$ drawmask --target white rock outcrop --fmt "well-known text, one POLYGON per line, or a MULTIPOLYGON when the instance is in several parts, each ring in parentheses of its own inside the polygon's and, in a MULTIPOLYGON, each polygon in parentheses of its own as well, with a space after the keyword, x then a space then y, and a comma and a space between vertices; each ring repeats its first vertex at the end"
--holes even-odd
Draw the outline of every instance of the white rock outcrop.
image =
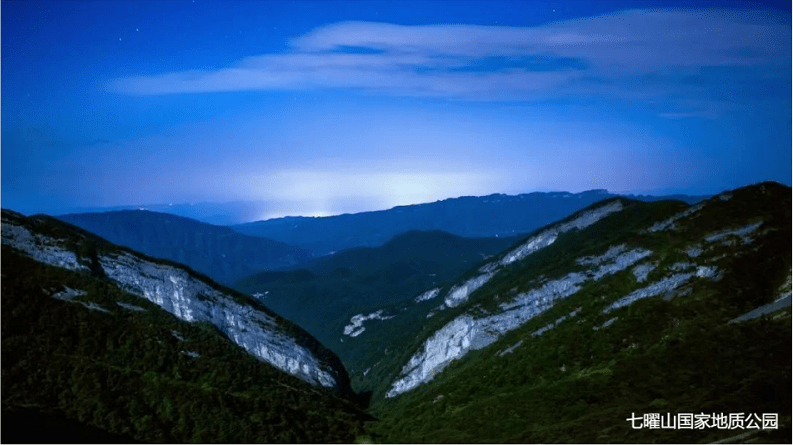
POLYGON ((47 264, 72 270, 89 270, 89 268, 79 262, 76 254, 62 246, 51 238, 41 235, 32 233, 26 228, 15 224, 9 220, 3 219, 2 224, 2 243, 24 252, 34 260, 47 264))
POLYGON ((656 296, 674 291, 685 284, 694 277, 705 278, 712 280, 718 280, 719 276, 718 269, 713 266, 696 266, 685 263, 677 263, 670 269, 675 270, 681 270, 692 267, 696 267, 696 270, 692 272, 674 274, 666 277, 643 288, 635 290, 628 295, 616 301, 604 309, 602 313, 607 313, 619 308, 627 306, 640 299, 656 296))
MULTIPOLYGON (((127 252, 102 255, 98 260, 106 276, 127 292, 149 300, 180 319, 190 322, 209 322, 225 334, 235 343, 256 357, 278 368, 310 383, 330 387, 337 387, 337 371, 329 364, 320 362, 307 348, 297 343, 294 338, 282 332, 276 319, 250 305, 236 301, 234 296, 224 293, 179 267, 152 262, 127 252)), ((80 263, 76 255, 66 248, 64 241, 33 233, 13 220, 4 218, 2 226, 2 244, 10 246, 43 263, 72 270, 90 270, 87 266, 80 263)), ((97 306, 88 309, 108 311, 97 306)))
POLYGON ((616 200, 603 206, 582 212, 576 217, 570 221, 557 224, 531 237, 518 247, 504 255, 499 261, 486 264, 479 269, 480 275, 469 279, 463 283, 451 288, 444 299, 445 306, 450 308, 458 306, 466 302, 472 293, 483 286, 495 276, 503 267, 525 258, 533 253, 554 243, 559 235, 573 229, 583 229, 597 222, 612 213, 617 212, 623 209, 621 201, 616 200))
POLYGON ((350 318, 350 324, 344 327, 344 335, 347 335, 351 337, 356 337, 366 330, 362 323, 367 320, 386 320, 396 317, 394 316, 382 316, 383 310, 379 310, 368 315, 358 314, 350 318))
POLYGON ((707 242, 725 241, 726 238, 731 237, 739 237, 744 245, 751 244, 752 240, 748 235, 758 229, 763 223, 758 221, 757 223, 749 224, 743 227, 726 230, 709 235, 704 238, 707 242))
MULTIPOLYGON (((555 301, 568 297, 579 291, 586 281, 599 279, 606 275, 613 274, 625 269, 651 254, 648 250, 640 249, 626 250, 625 245, 611 248, 591 264, 599 264, 598 269, 581 272, 572 272, 557 280, 547 280, 539 287, 517 295, 510 301, 499 305, 502 312, 477 318, 469 314, 461 315, 445 325, 424 342, 421 348, 402 369, 400 375, 385 396, 394 397, 430 380, 453 361, 459 359, 472 350, 481 349, 491 344, 504 334, 519 327, 531 319, 552 307, 555 301)), ((575 311, 568 316, 575 316, 575 311)))
POLYGON ((418 303, 423 301, 427 301, 428 300, 433 299, 438 296, 439 292, 440 292, 440 288, 435 288, 421 294, 414 299, 414 302, 418 303))
POLYGON ((450 308, 458 306, 467 300, 470 294, 484 285, 495 275, 495 271, 477 276, 468 280, 461 285, 452 287, 444 300, 445 305, 450 308))
POLYGON ((691 215, 697 212, 703 208, 705 204, 704 202, 701 202, 663 221, 654 224, 646 231, 651 233, 660 231, 669 230, 677 230, 677 225, 676 227, 675 222, 681 219, 691 215))
POLYGON ((634 267, 632 271, 638 283, 644 282, 651 271, 652 272, 656 267, 655 264, 644 263, 634 267))

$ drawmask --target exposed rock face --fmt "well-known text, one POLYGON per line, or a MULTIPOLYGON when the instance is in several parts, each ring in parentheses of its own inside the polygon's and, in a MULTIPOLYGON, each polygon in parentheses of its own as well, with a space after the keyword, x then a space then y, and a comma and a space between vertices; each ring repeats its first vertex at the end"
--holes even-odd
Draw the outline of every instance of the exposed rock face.
MULTIPOLYGON (((625 253, 626 245, 614 246, 601 256, 580 259, 579 264, 601 265, 598 269, 587 273, 575 272, 556 280, 546 281, 541 287, 516 296, 511 302, 500 304, 503 312, 484 317, 476 318, 467 314, 458 317, 443 327, 424 343, 423 348, 412 357, 402 370, 402 377, 396 381, 385 396, 392 397, 409 390, 431 379, 451 362, 464 356, 468 351, 483 348, 493 343, 503 334, 518 327, 530 319, 552 307, 554 301, 569 296, 581 289, 580 285, 589 279, 597 279, 624 269, 650 254, 649 251, 637 249, 625 253)), ((439 310, 460 305, 467 301, 470 294, 484 285, 504 267, 525 258, 535 252, 552 244, 560 234, 573 229, 582 229, 623 208, 621 201, 617 200, 596 208, 582 212, 570 221, 558 223, 542 231, 505 255, 498 261, 487 264, 479 269, 479 275, 451 288, 439 310)))
MULTIPOLYGON (((651 254, 650 250, 638 249, 627 250, 625 245, 611 247, 602 255, 595 257, 586 257, 578 260, 578 264, 599 266, 595 269, 582 272, 572 272, 559 279, 546 281, 539 287, 517 295, 512 301, 499 305, 502 312, 478 318, 466 313, 454 319, 432 335, 402 369, 401 376, 392 386, 385 396, 393 397, 416 387, 421 384, 430 380, 453 361, 462 357, 470 351, 484 348, 494 342, 505 333, 517 328, 532 318, 551 308, 556 300, 568 297, 581 289, 581 285, 589 280, 598 280, 603 277, 624 270, 651 254)), ((576 316, 575 311, 558 320, 553 325, 560 323, 566 318, 576 316)))
POLYGON ((448 307, 455 307, 467 301, 469 295, 484 285, 494 276, 494 272, 489 272, 468 280, 461 285, 453 287, 449 292, 444 301, 445 305, 448 307))
MULTIPOLYGON (((588 282, 631 268, 637 283, 645 282, 659 264, 657 259, 641 263, 654 253, 648 249, 630 247, 625 243, 607 247, 602 254, 578 258, 575 263, 586 270, 575 270, 555 279, 540 278, 528 289, 498 304, 498 309, 484 313, 470 309, 453 319, 429 337, 405 365, 385 397, 394 397, 429 381, 453 361, 461 358, 470 351, 483 348, 493 343, 506 333, 519 327, 531 319, 553 307, 555 302, 575 294, 588 282)), ((641 299, 661 295, 667 300, 691 292, 693 283, 700 279, 719 280, 722 273, 711 263, 715 260, 709 257, 716 245, 746 245, 752 242, 751 236, 764 222, 753 222, 744 226, 718 231, 705 236, 679 253, 687 256, 688 262, 679 261, 665 267, 665 276, 635 289, 603 309, 605 314, 641 299)), ((506 253, 498 260, 480 267, 477 275, 451 288, 444 301, 446 308, 463 305, 473 292, 487 285, 503 268, 553 244, 559 235, 574 228, 584 228, 623 208, 621 201, 615 201, 581 213, 565 223, 556 224, 538 232, 519 246, 506 253)), ((702 211, 707 203, 700 203, 652 225, 639 234, 649 234, 662 231, 681 231, 678 225, 702 211)), ((575 311, 533 332, 535 336, 540 335, 567 319, 577 316, 575 311)), ((599 328, 606 328, 615 321, 615 316, 599 328)), ((511 352, 513 348, 507 348, 503 353, 511 352)), ((444 310, 443 305, 435 310, 444 310)))
POLYGON ((511 353, 517 348, 522 345, 523 341, 524 340, 519 340, 518 342, 511 346, 499 352, 497 356, 502 357, 507 354, 511 353))
MULTIPOLYGON (((284 331, 285 325, 276 317, 245 302, 243 298, 220 290, 186 269, 176 266, 154 262, 125 251, 99 255, 98 261, 107 278, 115 282, 123 290, 151 301, 182 320, 193 322, 210 322, 237 344, 256 357, 308 382, 328 387, 340 388, 346 374, 344 370, 318 359, 308 347, 284 331)), ((73 270, 88 270, 75 253, 67 249, 65 240, 33 233, 24 226, 22 221, 10 212, 3 212, 2 242, 43 263, 73 270)))
POLYGON ((100 257, 100 263, 107 276, 127 291, 145 298, 185 321, 206 321, 216 326, 237 344, 253 355, 285 371, 311 383, 317 383, 329 387, 335 386, 335 379, 331 369, 327 369, 305 348, 299 345, 289 336, 279 332, 278 324, 274 318, 248 305, 236 302, 233 298, 194 278, 185 269, 147 262, 128 254, 100 257))
POLYGON ((383 310, 379 310, 368 315, 358 314, 350 318, 350 325, 345 326, 344 330, 344 334, 352 337, 356 337, 365 331, 365 328, 362 323, 367 320, 387 320, 395 316, 382 316, 383 310))
POLYGON ((72 270, 89 270, 89 268, 79 262, 76 254, 60 245, 57 241, 45 236, 32 233, 24 227, 14 224, 11 220, 6 218, 6 214, 4 212, 2 223, 2 243, 26 252, 29 256, 38 261, 47 264, 72 270))
POLYGON ((672 291, 689 281, 695 274, 693 273, 681 273, 668 276, 643 288, 635 290, 625 297, 621 298, 602 311, 605 313, 629 305, 639 299, 660 295, 672 291))
POLYGON ((754 309, 730 321, 729 323, 737 323, 753 319, 773 313, 787 307, 791 307, 791 297, 789 294, 773 302, 754 309))
MULTIPOLYGON (((689 262, 679 262, 671 265, 668 270, 675 272, 684 272, 669 275, 643 288, 637 289, 626 296, 616 301, 611 305, 603 310, 604 313, 626 306, 640 299, 666 294, 670 298, 680 293, 679 288, 686 284, 693 278, 705 278, 717 281, 720 277, 718 269, 714 266, 697 265, 689 262)), ((738 228, 725 230, 703 237, 704 248, 698 244, 686 249, 686 254, 691 258, 700 258, 709 246, 708 245, 716 242, 729 243, 733 237, 739 238, 743 244, 750 244, 752 240, 748 235, 758 229, 763 223, 757 222, 738 228)), ((634 270, 638 282, 644 281, 651 269, 647 270, 645 265, 639 265, 634 270)), ((695 206, 679 215, 691 215, 695 206)))
POLYGON ((640 283, 646 280, 649 273, 655 269, 656 265, 652 264, 640 264, 633 268, 633 273, 635 276, 638 283, 640 283))
POLYGON ((537 337, 550 330, 561 323, 566 319, 575 317, 580 311, 580 308, 560 317, 553 322, 546 325, 537 330, 532 333, 532 337, 537 337))
POLYGON ((577 217, 570 221, 557 224, 532 237, 525 242, 502 257, 500 261, 487 264, 479 270, 482 274, 468 280, 462 284, 451 288, 443 303, 449 308, 458 306, 467 301, 469 295, 484 285, 494 277, 502 267, 523 259, 531 254, 552 244, 557 239, 558 235, 573 229, 583 229, 593 224, 612 213, 619 211, 623 208, 622 203, 618 200, 596 208, 582 212, 577 217))
POLYGON ((620 211, 623 207, 621 201, 617 200, 597 208, 583 212, 576 218, 568 222, 558 224, 544 231, 528 240, 525 244, 507 254, 501 261, 501 265, 506 265, 524 258, 534 252, 553 243, 559 234, 564 233, 575 228, 580 230, 593 224, 612 213, 620 211))
POLYGON ((81 296, 86 294, 86 292, 82 290, 74 289, 67 287, 62 291, 52 295, 53 298, 59 299, 63 301, 71 301, 73 298, 81 296))
MULTIPOLYGON (((717 260, 715 253, 723 246, 743 246, 752 243, 752 236, 764 224, 755 220, 748 224, 719 229, 676 249, 675 263, 666 264, 661 260, 671 254, 664 252, 656 254, 648 249, 629 246, 630 240, 603 248, 603 253, 581 257, 575 260, 576 267, 568 271, 559 271, 560 276, 550 279, 542 276, 522 285, 523 292, 513 288, 507 301, 493 292, 493 303, 497 302, 497 309, 486 310, 480 307, 466 309, 428 337, 404 366, 386 394, 390 398, 411 390, 432 379, 453 361, 460 359, 470 351, 484 348, 494 343, 506 333, 516 329, 554 306, 556 302, 576 294, 588 283, 627 270, 634 276, 636 285, 623 296, 602 309, 598 312, 609 313, 644 298, 662 296, 667 300, 692 292, 698 280, 718 281, 723 273, 713 263, 717 260), (660 278, 653 272, 662 267, 660 278)), ((430 312, 428 318, 449 307, 460 307, 468 301, 472 293, 497 281, 500 272, 512 264, 523 260, 533 253, 552 245, 565 231, 584 228, 596 223, 611 213, 623 210, 621 201, 614 201, 578 214, 568 221, 550 226, 537 232, 523 243, 502 255, 499 259, 480 267, 474 276, 452 287, 444 299, 444 304, 430 312)), ((691 225, 691 219, 701 217, 703 209, 709 204, 702 202, 655 223, 649 223, 647 228, 633 232, 640 236, 667 231, 678 237, 691 225)), ((577 312, 573 311, 534 331, 532 337, 541 335, 566 320, 577 317, 577 312)), ((596 328, 607 328, 618 319, 614 316, 596 328)), ((522 343, 518 343, 496 354, 501 355, 510 353, 522 343)), ((717 201, 729 200, 731 196, 723 195, 717 201)), ((504 282, 498 281, 499 288, 508 288, 504 282)))
POLYGON ((440 288, 435 288, 430 290, 423 293, 414 299, 414 302, 418 303, 420 302, 429 300, 435 298, 439 294, 440 290, 440 288))
POLYGON ((683 218, 685 218, 701 210, 705 205, 704 201, 691 207, 663 221, 656 223, 647 230, 649 233, 667 230, 676 230, 677 228, 675 222, 683 218))
POLYGON ((762 225, 761 221, 756 223, 750 224, 740 228, 734 229, 730 229, 719 232, 705 237, 705 241, 710 242, 721 241, 726 239, 729 237, 739 237, 743 244, 750 244, 752 240, 748 235, 758 229, 762 225))

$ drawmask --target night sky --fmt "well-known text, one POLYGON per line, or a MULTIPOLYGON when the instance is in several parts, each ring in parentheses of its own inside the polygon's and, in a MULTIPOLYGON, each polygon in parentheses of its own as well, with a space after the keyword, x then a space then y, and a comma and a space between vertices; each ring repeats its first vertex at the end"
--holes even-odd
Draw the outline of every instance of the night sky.
POLYGON ((269 206, 257 219, 288 215, 325 215, 381 209, 466 195, 607 189, 614 192, 707 194, 771 179, 791 185, 791 6, 789 1, 747 2, 618 1, 404 2, 154 1, 38 2, 2 1, 2 207, 28 213, 62 213, 76 208, 164 203, 263 201, 269 206))

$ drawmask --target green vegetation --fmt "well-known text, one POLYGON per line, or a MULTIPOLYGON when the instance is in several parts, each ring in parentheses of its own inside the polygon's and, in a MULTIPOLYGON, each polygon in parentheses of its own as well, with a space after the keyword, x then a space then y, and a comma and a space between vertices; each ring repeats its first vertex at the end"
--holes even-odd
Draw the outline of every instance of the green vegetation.
MULTIPOLYGON (((32 412, 72 421, 140 442, 350 442, 361 432, 362 422, 368 417, 354 403, 332 392, 314 387, 254 358, 235 346, 211 325, 185 323, 145 300, 125 293, 102 278, 44 265, 17 254, 3 245, 2 294, 2 415, 32 412), (88 292, 68 302, 51 297, 67 287, 88 292), (117 302, 136 306, 145 310, 131 310, 120 307, 117 302), (95 305, 109 312, 88 308, 82 303, 95 305)), ((27 423, 3 423, 3 438, 26 438, 27 423)), ((85 436, 57 436, 59 441, 85 440, 85 436)))
POLYGON ((378 442, 523 442, 591 443, 598 442, 673 442, 682 443, 715 441, 738 433, 713 429, 699 430, 633 430, 625 418, 646 413, 778 413, 781 428, 763 441, 786 443, 790 441, 790 390, 791 335, 789 322, 771 322, 764 320, 733 326, 691 321, 674 328, 664 326, 670 319, 658 317, 657 301, 638 302, 634 312, 604 331, 592 332, 592 323, 568 322, 531 341, 526 341, 511 354, 498 358, 490 348, 455 363, 428 384, 377 406, 374 412, 381 419, 368 430, 378 442), (647 326, 647 317, 662 320, 647 326))
MULTIPOLYGON (((539 277, 558 278, 570 271, 582 269, 574 260, 582 256, 603 253, 610 244, 615 242, 628 231, 644 227, 686 208, 686 204, 679 202, 660 202, 652 204, 622 199, 625 209, 584 230, 574 230, 560 235, 552 245, 536 252, 525 259, 507 267, 499 273, 498 277, 479 290, 471 294, 467 302, 455 308, 447 309, 428 319, 427 313, 442 302, 442 297, 420 304, 395 305, 391 311, 400 313, 396 319, 381 322, 351 342, 362 350, 374 351, 368 363, 373 369, 365 376, 360 375, 361 369, 351 368, 345 361, 356 389, 373 391, 373 400, 381 399, 403 366, 427 338, 450 321, 473 308, 480 312, 497 311, 498 303, 506 301, 519 290, 529 289, 539 277), (404 346, 397 348, 387 347, 396 343, 404 346), (394 337, 399 342, 387 342, 394 337)), ((572 310, 567 302, 562 301, 542 318, 543 322, 539 327, 572 310)), ((468 270, 454 279, 453 283, 459 283, 480 274, 478 268, 498 257, 479 260, 468 270)), ((517 242, 511 242, 506 252, 524 243, 528 236, 517 242)), ((445 283, 441 288, 440 296, 446 295, 452 283, 445 283)), ((618 198, 595 204, 583 210, 588 210, 618 198)), ((538 233, 550 226, 544 226, 534 233, 538 233)), ((575 216, 571 216, 562 221, 572 220, 575 216)))
POLYGON ((741 430, 633 430, 626 418, 647 413, 778 413, 779 430, 759 432, 751 441, 788 443, 791 439, 791 328, 789 317, 769 317, 731 325, 729 320, 755 307, 773 301, 790 273, 791 217, 790 189, 776 184, 765 184, 735 191, 730 202, 714 198, 705 209, 679 222, 677 231, 646 233, 641 230, 686 208, 682 203, 629 203, 626 209, 588 228, 560 236, 554 244, 509 267, 471 297, 465 305, 434 316, 389 366, 391 374, 375 389, 371 411, 380 419, 366 430, 376 442, 702 442, 720 440, 745 432, 741 430), (659 264, 646 284, 667 275, 671 263, 688 260, 683 250, 701 241, 704 236, 728 228, 738 228, 756 220, 764 221, 751 244, 713 245, 706 255, 722 273, 720 281, 698 280, 686 285, 687 296, 647 298, 605 315, 602 309, 639 287, 630 269, 584 285, 583 289, 481 351, 474 351, 450 365, 428 383, 390 400, 382 396, 405 362, 430 334, 458 315, 475 307, 495 312, 500 295, 529 288, 538 277, 556 278, 579 268, 574 259, 603 252, 620 243, 651 249, 655 254, 645 260, 659 264), (578 308, 579 315, 534 338, 533 331, 578 308), (497 353, 519 342, 523 344, 502 357, 497 353), (610 326, 602 328, 604 321, 618 317, 610 326))
MULTIPOLYGON (((753 430, 697 429, 633 429, 627 418, 649 414, 776 413, 780 428, 759 431, 738 441, 791 443, 791 308, 745 322, 730 323, 735 317, 776 299, 791 270, 791 189, 771 182, 734 191, 730 200, 713 197, 702 209, 676 221, 676 229, 648 233, 645 229, 688 208, 683 202, 667 201, 652 203, 623 200, 624 209, 584 229, 565 232, 551 245, 507 267, 461 305, 427 317, 453 284, 478 274, 477 268, 492 260, 485 257, 518 245, 515 241, 476 245, 442 234, 410 233, 380 249, 357 249, 316 261, 311 269, 257 274, 239 286, 268 293, 263 303, 280 302, 323 322, 328 345, 341 351, 362 402, 371 397, 368 415, 347 395, 321 390, 252 358, 207 323, 184 323, 143 299, 126 294, 104 279, 96 259, 102 255, 126 251, 89 234, 42 217, 29 220, 39 230, 65 238, 91 272, 76 273, 36 263, 3 245, 2 294, 2 407, 4 419, 33 418, 42 424, 73 422, 59 429, 87 441, 199 442, 562 442, 714 442, 753 430), (462 313, 490 314, 500 311, 499 304, 550 279, 585 269, 575 259, 600 254, 619 244, 654 252, 641 262, 657 265, 641 284, 629 268, 583 284, 581 290, 480 350, 472 351, 417 388, 388 400, 384 396, 403 366, 430 335, 462 313), (614 301, 673 273, 673 264, 686 262, 718 268, 719 279, 692 279, 673 293, 639 300, 628 306, 604 313, 614 301), (374 312, 380 308, 397 318, 370 322, 361 336, 341 342, 337 338, 351 314, 374 312), (747 244, 737 235, 706 243, 705 236, 762 222, 747 244), (437 299, 416 303, 411 299, 434 286, 442 289, 437 299), (52 298, 68 288, 87 292, 68 301, 52 298), (532 333, 575 310, 576 314, 538 336, 532 333), (691 258, 686 251, 696 245, 703 251, 691 258)), ((284 321, 283 327, 332 361, 335 357, 296 325, 284 321)), ((3 440, 28 437, 21 421, 3 424, 3 440)), ((261 307, 244 295, 218 286, 240 300, 261 307)))
POLYGON ((437 231, 414 232, 399 235, 381 247, 352 249, 318 259, 305 265, 306 269, 290 271, 262 272, 251 276, 239 282, 236 288, 249 294, 267 293, 261 300, 270 308, 300 325, 339 355, 351 376, 353 387, 358 390, 370 390, 373 380, 382 377, 383 366, 376 366, 388 349, 412 337, 425 319, 428 308, 439 303, 435 300, 417 305, 412 300, 423 292, 438 287, 491 256, 500 252, 515 243, 516 238, 490 238, 468 239, 437 231), (390 320, 372 322, 389 324, 384 330, 374 329, 357 338, 341 337, 344 327, 353 315, 370 313, 385 307, 401 316, 390 320), (362 375, 368 368, 373 368, 373 374, 362 375))

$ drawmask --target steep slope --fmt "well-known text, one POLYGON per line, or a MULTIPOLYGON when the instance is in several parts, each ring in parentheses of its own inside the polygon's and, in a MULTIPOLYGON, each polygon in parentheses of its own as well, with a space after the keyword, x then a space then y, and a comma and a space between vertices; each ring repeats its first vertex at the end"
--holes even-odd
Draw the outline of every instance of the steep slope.
POLYGON ((124 291, 152 302, 184 321, 209 323, 249 353, 281 370, 310 383, 337 389, 343 393, 349 392, 348 376, 337 357, 304 331, 292 323, 279 317, 254 300, 229 289, 219 286, 207 278, 181 265, 153 259, 133 251, 115 246, 92 234, 47 216, 25 217, 19 214, 4 210, 2 214, 2 244, 44 264, 55 266, 105 279, 124 291))
MULTIPOLYGON (((395 207, 387 210, 318 218, 300 217, 288 217, 231 226, 235 230, 241 233, 269 238, 308 249, 319 255, 361 246, 380 246, 398 234, 413 230, 427 231, 438 230, 469 238, 504 236, 512 236, 533 231, 539 227, 560 219, 597 201, 616 196, 604 190, 593 190, 575 194, 560 192, 523 194, 514 196, 497 194, 481 197, 461 197, 425 204, 395 207)), ((688 202, 695 202, 705 197, 679 196, 688 202)), ((640 195, 637 199, 651 201, 661 198, 640 195)))
POLYGON ((393 378, 392 372, 395 366, 402 366, 398 362, 406 351, 402 346, 409 345, 415 341, 416 333, 433 329, 442 317, 435 316, 463 303, 471 293, 486 283, 503 267, 553 242, 560 233, 587 226, 610 214, 622 209, 622 201, 616 198, 589 207, 572 215, 561 222, 546 227, 539 236, 516 243, 511 243, 508 251, 488 260, 486 264, 479 261, 479 267, 455 277, 451 276, 422 289, 414 289, 409 298, 397 303, 371 308, 351 316, 342 328, 335 326, 339 343, 344 346, 339 349, 358 351, 358 357, 366 357, 364 361, 347 362, 349 372, 358 390, 374 390, 378 395, 383 384, 393 378))
POLYGON ((121 245, 154 257, 166 259, 184 264, 224 284, 229 284, 243 277, 259 271, 276 269, 298 264, 310 258, 310 253, 303 249, 259 237, 243 235, 225 227, 215 226, 179 216, 142 210, 127 210, 98 213, 86 213, 62 215, 57 218, 100 236, 115 244, 121 245))
POLYGON ((357 248, 318 258, 305 264, 303 270, 266 272, 255 274, 234 285, 240 291, 259 297, 267 306, 299 324, 340 355, 351 375, 358 375, 373 364, 368 358, 389 345, 393 339, 383 338, 382 344, 361 346, 360 342, 343 342, 340 333, 351 317, 374 308, 411 301, 422 290, 451 279, 488 257, 515 243, 515 238, 468 239, 441 232, 410 232, 397 236, 383 246, 375 248, 357 248))
MULTIPOLYGON (((122 290, 116 283, 88 272, 46 265, 3 243, 2 250, 2 442, 10 443, 59 442, 63 443, 196 442, 349 442, 354 439, 366 417, 354 404, 335 393, 312 385, 259 360, 233 344, 225 334, 209 323, 190 323, 177 318, 154 303, 122 290)), ((53 244, 48 242, 51 256, 60 254, 53 244)), ((61 252, 61 259, 69 262, 69 257, 61 252)))
POLYGON ((383 245, 375 248, 367 247, 349 249, 329 256, 319 257, 299 266, 318 274, 338 273, 339 269, 348 269, 352 273, 372 274, 391 264, 408 263, 417 268, 429 268, 458 267, 455 260, 475 264, 482 260, 483 256, 489 256, 499 252, 514 243, 518 239, 514 237, 467 238, 436 230, 434 231, 409 231, 395 236, 383 245))
MULTIPOLYGON (((749 431, 759 441, 790 442, 791 334, 789 305, 766 305, 786 296, 791 269, 791 189, 775 183, 764 183, 723 194, 691 207, 679 202, 644 203, 623 199, 607 200, 538 231, 496 259, 484 262, 447 288, 433 289, 433 297, 423 302, 428 317, 397 350, 382 353, 379 369, 372 369, 373 405, 381 421, 370 430, 377 439, 389 442, 655 442, 692 442, 720 440, 742 433, 720 427, 681 429, 635 429, 625 419, 646 413, 709 413, 776 415, 778 428, 749 431), (767 315, 745 321, 755 308, 763 306, 767 315)), ((367 326, 367 332, 346 341, 364 339, 367 333, 392 329, 401 312, 394 319, 367 326)))

